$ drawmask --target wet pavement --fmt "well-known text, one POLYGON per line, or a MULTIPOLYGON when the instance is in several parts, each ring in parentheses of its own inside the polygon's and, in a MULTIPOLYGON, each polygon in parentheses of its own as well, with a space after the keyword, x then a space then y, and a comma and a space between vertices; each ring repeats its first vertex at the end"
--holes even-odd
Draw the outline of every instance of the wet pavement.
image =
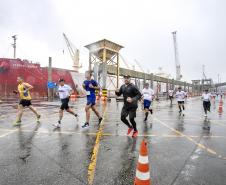
MULTIPOLYGON (((78 121, 68 113, 63 114, 62 129, 54 129, 51 125, 58 120, 58 112, 59 102, 46 102, 34 101, 33 103, 42 116, 39 124, 35 120, 35 116, 28 110, 25 111, 22 121, 22 125, 19 129, 11 126, 16 116, 16 102, 13 101, 0 103, 0 180, 0 185, 82 185, 90 184, 99 185, 129 185, 133 184, 140 144, 144 137, 148 142, 150 170, 152 185, 221 185, 226 184, 226 114, 223 112, 220 116, 218 112, 218 101, 212 103, 211 112, 205 120, 200 98, 192 98, 187 101, 186 106, 186 111, 184 117, 179 116, 176 101, 171 107, 168 101, 154 102, 154 114, 149 119, 147 123, 143 123, 144 115, 141 106, 139 107, 136 120, 138 125, 139 135, 136 139, 126 136, 127 129, 124 124, 120 122, 120 111, 123 103, 113 100, 105 104, 101 102, 98 103, 98 109, 105 116, 102 124, 98 127, 98 120, 92 112, 91 117, 90 129, 81 130, 81 125, 84 123, 85 117, 84 107, 86 102, 83 98, 71 103, 74 110, 80 115, 78 121)), ((223 103, 223 110, 226 108, 225 103, 223 103)))

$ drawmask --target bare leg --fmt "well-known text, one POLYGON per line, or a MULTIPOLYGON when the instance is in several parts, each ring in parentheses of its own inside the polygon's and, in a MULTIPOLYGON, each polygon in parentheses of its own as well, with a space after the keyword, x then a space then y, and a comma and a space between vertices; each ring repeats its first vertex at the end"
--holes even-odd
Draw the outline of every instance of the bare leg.
POLYGON ((67 111, 69 113, 75 116, 76 115, 72 109, 68 108, 67 111))
POLYGON ((34 107, 30 106, 28 107, 37 117, 39 115, 34 107))
POLYGON ((148 116, 149 112, 149 109, 145 108, 145 120, 143 121, 147 121, 148 116))
POLYGON ((101 117, 99 113, 96 109, 96 106, 94 105, 91 107, 94 112, 98 118, 102 118, 101 117))
POLYGON ((61 108, 59 111, 59 121, 60 123, 63 117, 63 110, 61 108))
POLYGON ((90 117, 90 111, 91 105, 86 105, 85 109, 86 113, 86 123, 89 123, 90 117))
POLYGON ((18 112, 17 117, 17 121, 20 121, 22 117, 24 108, 23 107, 22 105, 18 105, 18 112))
POLYGON ((181 104, 178 104, 179 109, 180 113, 182 111, 181 106, 181 104))

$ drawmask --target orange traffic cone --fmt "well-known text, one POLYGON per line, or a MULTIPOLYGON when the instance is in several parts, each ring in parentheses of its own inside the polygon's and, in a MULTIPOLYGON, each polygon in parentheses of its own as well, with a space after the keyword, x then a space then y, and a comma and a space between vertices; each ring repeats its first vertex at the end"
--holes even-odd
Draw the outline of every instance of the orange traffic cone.
POLYGON ((223 103, 222 98, 219 103, 219 107, 218 112, 221 114, 223 111, 223 103))
POLYGON ((145 140, 143 140, 140 147, 140 152, 137 165, 135 181, 134 180, 134 185, 151 185, 150 175, 149 168, 148 154, 147 143, 145 140))
POLYGON ((76 95, 74 94, 70 96, 70 100, 74 102, 75 100, 76 102, 76 95))
POLYGON ((101 99, 102 101, 106 101, 108 99, 104 96, 102 96, 101 99))

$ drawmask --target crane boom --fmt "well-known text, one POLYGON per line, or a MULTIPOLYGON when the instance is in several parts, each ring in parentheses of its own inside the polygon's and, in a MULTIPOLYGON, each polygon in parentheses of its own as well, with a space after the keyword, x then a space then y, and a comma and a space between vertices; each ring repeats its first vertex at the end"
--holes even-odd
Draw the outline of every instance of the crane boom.
POLYGON ((203 75, 203 79, 207 80, 205 79, 207 79, 205 72, 205 65, 202 66, 203 75))
POLYGON ((172 32, 174 44, 175 59, 176 69, 176 80, 181 80, 182 77, 181 72, 181 68, 178 55, 178 51, 177 38, 176 33, 177 35, 177 31, 173 31, 175 32, 172 32))
POLYGON ((123 62, 126 66, 128 69, 132 69, 131 68, 122 55, 119 54, 123 62))
POLYGON ((142 72, 145 72, 143 68, 139 62, 135 59, 134 60, 135 62, 138 66, 142 72))
POLYGON ((73 62, 73 66, 72 66, 75 71, 78 72, 80 71, 78 70, 82 67, 79 62, 79 51, 70 41, 67 37, 65 33, 63 33, 63 36, 65 40, 68 50, 73 62))

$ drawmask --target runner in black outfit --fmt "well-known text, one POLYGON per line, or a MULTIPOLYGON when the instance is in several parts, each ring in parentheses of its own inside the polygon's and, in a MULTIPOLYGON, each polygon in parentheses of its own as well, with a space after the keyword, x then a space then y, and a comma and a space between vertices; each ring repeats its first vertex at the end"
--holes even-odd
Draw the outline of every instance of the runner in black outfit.
POLYGON ((127 135, 129 135, 133 129, 134 131, 132 137, 137 137, 138 133, 135 120, 134 120, 136 116, 136 111, 138 107, 138 101, 141 97, 141 93, 140 92, 130 81, 130 76, 124 76, 125 84, 121 86, 119 90, 117 89, 115 92, 117 96, 123 95, 124 99, 124 105, 121 112, 121 121, 125 123, 128 127, 128 130, 127 135), (129 121, 125 118, 129 115, 129 121), (130 120, 130 124, 129 122, 130 120))

